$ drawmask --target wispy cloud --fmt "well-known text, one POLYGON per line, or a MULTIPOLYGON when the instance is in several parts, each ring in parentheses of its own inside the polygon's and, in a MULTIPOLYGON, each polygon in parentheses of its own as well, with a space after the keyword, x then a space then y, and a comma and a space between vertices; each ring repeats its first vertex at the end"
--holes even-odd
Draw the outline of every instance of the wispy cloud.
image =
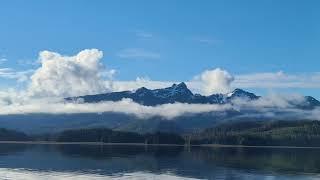
POLYGON ((13 79, 14 79, 20 82, 23 82, 28 80, 30 76, 34 71, 33 69, 26 70, 22 71, 17 71, 13 69, 9 68, 0 68, 0 78, 13 79))
MULTIPOLYGON (((208 95, 214 93, 224 92, 231 91, 235 88, 243 88, 245 89, 250 88, 273 89, 297 88, 302 89, 320 88, 320 72, 308 73, 297 74, 293 74, 285 73, 281 71, 277 72, 267 72, 247 74, 237 74, 233 75, 225 70, 219 69, 211 69, 203 72, 191 79, 186 81, 186 83, 191 90, 195 93, 199 93, 208 95)), ((149 79, 143 79, 137 78, 136 80, 128 81, 113 81, 113 91, 124 90, 133 90, 143 86, 151 89, 160 88, 166 87, 179 82, 179 80, 163 81, 156 81, 149 79)))
POLYGON ((148 32, 142 31, 136 31, 135 33, 138 38, 148 39, 153 38, 153 34, 148 32))
POLYGON ((174 83, 178 83, 179 82, 167 81, 155 81, 148 78, 145 78, 137 77, 136 80, 128 81, 113 81, 112 84, 112 90, 115 91, 122 91, 131 90, 135 90, 139 88, 144 87, 151 89, 157 89, 166 87, 170 86, 174 83))
POLYGON ((150 51, 140 48, 126 48, 128 49, 124 49, 117 53, 117 56, 121 58, 130 59, 160 59, 160 54, 156 52, 150 51))
POLYGON ((207 37, 196 37, 192 38, 193 41, 204 44, 217 44, 222 42, 222 40, 218 40, 213 38, 207 37))
POLYGON ((3 57, 4 58, 0 58, 0 64, 2 64, 8 61, 8 59, 3 57))
POLYGON ((40 62, 37 60, 25 59, 21 59, 17 61, 19 65, 24 66, 36 66, 40 65, 40 62))
POLYGON ((278 71, 280 72, 272 72, 258 73, 244 74, 236 75, 235 78, 233 85, 234 86, 245 88, 320 88, 320 72, 306 73, 287 74, 282 71, 278 71))

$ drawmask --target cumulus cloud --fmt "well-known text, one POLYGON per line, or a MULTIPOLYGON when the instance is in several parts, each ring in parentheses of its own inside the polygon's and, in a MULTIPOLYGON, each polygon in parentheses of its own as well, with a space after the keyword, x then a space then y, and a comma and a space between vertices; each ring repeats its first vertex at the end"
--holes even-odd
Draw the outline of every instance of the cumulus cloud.
POLYGON ((231 88, 230 86, 234 79, 234 77, 226 71, 219 68, 215 68, 217 69, 207 70, 206 70, 199 75, 194 78, 194 82, 195 81, 200 83, 202 92, 206 95, 210 95, 214 93, 226 93, 230 92, 231 88))
MULTIPOLYGON (((181 103, 167 104, 152 107, 140 105, 128 99, 115 102, 88 103, 74 102, 64 102, 60 97, 65 97, 100 93, 108 91, 115 91, 134 90, 143 86, 152 89, 156 89, 170 86, 177 81, 154 81, 148 78, 137 78, 132 81, 119 81, 113 80, 116 70, 107 70, 101 61, 103 53, 96 49, 86 49, 73 56, 66 56, 55 52, 45 51, 40 52, 39 57, 39 68, 35 70, 29 70, 20 72, 9 68, 4 68, 0 69, 0 77, 13 79, 26 82, 29 80, 27 89, 19 91, 12 89, 4 92, 0 92, 0 114, 43 113, 91 113, 114 112, 132 114, 142 118, 156 116, 161 116, 169 119, 186 114, 233 110, 242 111, 253 110, 259 115, 264 115, 270 117, 276 117, 275 112, 280 111, 299 117, 305 117, 319 119, 320 109, 308 110, 297 109, 295 105, 305 103, 304 97, 300 95, 285 95, 271 94, 254 101, 247 102, 242 99, 237 99, 231 104, 221 105, 199 104, 185 104, 181 103)), ((207 95, 215 93, 227 93, 232 91, 232 87, 263 87, 267 85, 271 87, 315 87, 320 85, 320 73, 314 73, 311 75, 290 75, 283 72, 269 73, 259 73, 233 76, 225 70, 218 68, 216 69, 206 70, 191 80, 186 82, 188 86, 192 91, 207 95)), ((256 116, 253 112, 251 115, 256 116)))
MULTIPOLYGON (((44 51, 40 52, 39 57, 39 61, 41 65, 34 73, 31 77, 31 82, 28 90, 31 96, 74 96, 86 94, 92 94, 104 92, 108 89, 106 82, 103 76, 109 74, 101 63, 101 59, 103 56, 103 52, 96 49, 87 49, 80 52, 74 56, 65 56, 55 52, 48 51, 44 51)), ((111 70, 108 72, 112 74, 111 70)))
MULTIPOLYGON (((73 96, 100 93, 108 91, 114 91, 133 90, 143 86, 152 89, 161 88, 169 86, 173 83, 179 83, 179 81, 156 81, 139 77, 131 81, 122 81, 114 80, 115 70, 108 70, 101 64, 102 52, 96 49, 86 49, 73 56, 66 56, 55 52, 45 51, 40 52, 38 63, 39 68, 35 70, 31 69, 23 71, 19 71, 9 68, 0 68, 0 78, 5 78, 15 80, 19 82, 28 82, 31 76, 31 81, 28 90, 31 96, 73 96)), ((194 93, 198 93, 206 95, 210 95, 213 93, 227 93, 233 90, 233 88, 266 88, 270 89, 283 88, 320 88, 320 73, 294 74, 288 74, 282 71, 232 75, 225 70, 219 68, 206 70, 191 80, 185 79, 188 86, 194 93)), ((124 58, 147 58, 152 59, 161 57, 158 53, 154 53, 141 49, 129 48, 120 52, 118 56, 124 58)))

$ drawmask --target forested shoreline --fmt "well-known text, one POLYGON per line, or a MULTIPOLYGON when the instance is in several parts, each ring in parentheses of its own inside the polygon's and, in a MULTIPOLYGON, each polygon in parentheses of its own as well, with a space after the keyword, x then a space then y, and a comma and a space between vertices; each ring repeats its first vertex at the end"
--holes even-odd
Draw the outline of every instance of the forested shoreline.
POLYGON ((191 144, 216 144, 237 145, 260 146, 311 146, 320 147, 320 122, 318 121, 300 120, 302 121, 252 121, 230 122, 218 125, 215 127, 207 129, 200 133, 196 134, 192 134, 190 137, 191 144))
POLYGON ((302 121, 243 121, 231 122, 220 124, 197 133, 184 134, 180 134, 160 132, 141 134, 133 132, 116 131, 105 128, 95 128, 73 129, 67 130, 57 133, 50 134, 30 135, 24 134, 26 133, 0 128, 0 141, 39 141, 62 142, 90 142, 113 143, 129 143, 152 144, 166 144, 189 145, 215 144, 230 145, 263 146, 305 146, 320 147, 320 122, 318 121, 300 120, 302 121))

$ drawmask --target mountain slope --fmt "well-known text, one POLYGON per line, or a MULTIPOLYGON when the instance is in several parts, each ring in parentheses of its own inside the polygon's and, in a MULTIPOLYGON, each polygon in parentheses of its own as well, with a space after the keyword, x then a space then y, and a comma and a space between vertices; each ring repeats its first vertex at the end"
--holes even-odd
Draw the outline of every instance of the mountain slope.
POLYGON ((259 96, 257 96, 252 93, 239 89, 234 90, 232 93, 226 94, 213 94, 209 96, 205 96, 198 94, 194 94, 187 88, 186 84, 182 82, 182 83, 178 84, 174 84, 170 87, 165 88, 161 89, 157 89, 151 90, 144 87, 140 88, 135 91, 130 91, 114 92, 94 95, 90 95, 75 97, 67 98, 65 99, 69 101, 76 100, 80 99, 87 103, 94 103, 104 101, 119 101, 124 98, 129 98, 138 103, 143 105, 152 106, 158 105, 178 102, 182 103, 197 104, 222 104, 227 103, 231 101, 236 98, 247 98, 247 100, 255 100, 259 98, 259 96))
MULTIPOLYGON (((246 101, 250 101, 257 100, 262 97, 238 88, 231 92, 226 94, 213 94, 208 96, 204 96, 199 94, 193 94, 188 88, 184 82, 178 84, 174 84, 170 87, 159 89, 155 89, 153 90, 142 87, 134 91, 111 92, 109 93, 100 94, 66 98, 67 101, 76 101, 80 100, 86 103, 95 103, 105 101, 119 101, 125 98, 129 98, 133 100, 133 101, 142 105, 151 106, 179 102, 179 103, 198 104, 223 104, 230 103, 237 99, 241 99, 246 101)), ((295 101, 289 102, 292 106, 303 109, 311 109, 315 107, 320 106, 320 102, 316 99, 310 96, 305 96, 305 102, 298 104, 295 101)))
MULTIPOLYGON (((188 132, 199 131, 206 128, 214 127, 217 123, 235 121, 277 120, 297 120, 305 117, 305 115, 302 117, 293 111, 288 111, 279 107, 262 109, 249 107, 240 109, 232 108, 225 110, 196 113, 186 113, 178 116, 171 119, 167 119, 160 115, 142 118, 129 113, 106 112, 96 113, 53 114, 38 113, 28 114, 4 115, 0 115, 0 127, 12 129, 25 132, 29 134, 34 134, 52 132, 58 132, 64 130, 78 128, 98 128, 103 127, 118 130, 138 132, 154 132, 158 131, 167 132, 177 132, 181 133, 188 132)), ((153 106, 176 102, 192 104, 225 104, 229 103, 234 105, 237 99, 254 102, 256 100, 260 100, 261 97, 249 92, 240 89, 236 89, 230 93, 226 94, 213 94, 208 96, 204 96, 199 94, 193 94, 187 87, 185 83, 179 83, 166 88, 151 90, 143 87, 133 91, 113 92, 109 93, 76 97, 66 98, 67 101, 82 101, 85 103, 93 103, 107 101, 119 101, 125 98, 129 98, 142 105, 153 106)), ((297 101, 293 100, 288 102, 293 110, 297 110, 310 113, 315 108, 320 106, 320 102, 311 96, 306 96, 304 102, 297 101)))

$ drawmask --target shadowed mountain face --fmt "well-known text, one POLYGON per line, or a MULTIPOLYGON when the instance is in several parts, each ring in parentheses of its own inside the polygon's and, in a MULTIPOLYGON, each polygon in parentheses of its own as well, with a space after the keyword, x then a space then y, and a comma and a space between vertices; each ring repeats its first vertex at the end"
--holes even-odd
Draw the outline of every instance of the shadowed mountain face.
POLYGON ((182 82, 182 83, 178 84, 174 84, 170 87, 165 88, 161 89, 157 89, 151 90, 144 87, 140 88, 135 91, 114 92, 102 94, 81 96, 79 97, 66 98, 66 100, 74 100, 81 99, 87 103, 92 103, 104 101, 119 101, 124 98, 129 98, 138 103, 143 105, 152 106, 177 102, 181 103, 198 104, 224 104, 230 102, 236 98, 244 98, 248 100, 255 100, 260 97, 252 93, 250 93, 240 89, 235 89, 232 93, 226 94, 213 94, 209 96, 205 96, 198 94, 194 94, 187 88, 186 84, 182 82))
MULTIPOLYGON (((184 82, 178 84, 174 84, 170 87, 165 88, 161 89, 156 89, 152 90, 144 87, 138 89, 134 91, 129 91, 115 92, 93 95, 87 95, 83 96, 66 98, 66 100, 70 101, 77 100, 82 100, 86 103, 94 103, 104 101, 119 101, 125 98, 129 98, 133 100, 133 101, 142 105, 151 106, 179 102, 179 103, 198 104, 223 104, 232 103, 233 100, 241 98, 242 100, 249 101, 256 100, 260 98, 260 96, 258 96, 253 93, 248 92, 238 88, 231 92, 227 94, 213 94, 208 96, 204 96, 199 94, 193 94, 188 88, 184 82)), ((320 106, 320 102, 314 98, 310 96, 305 96, 305 102, 300 104, 296 104, 296 102, 290 102, 292 105, 302 109, 311 109, 317 106, 320 106)))
MULTIPOLYGON (((130 114, 112 112, 92 113, 58 114, 41 114, 43 113, 8 115, 0 115, 0 127, 17 130, 33 134, 53 132, 57 132, 68 129, 81 128, 88 128, 105 127, 115 130, 139 132, 141 133, 161 131, 166 132, 187 132, 198 131, 206 128, 213 127, 218 123, 223 122, 249 120, 298 120, 305 117, 297 116, 290 111, 286 112, 280 108, 267 109, 275 115, 270 117, 264 114, 257 109, 250 108, 238 110, 234 109, 197 113, 186 113, 169 120, 159 115, 146 118, 140 118, 134 115, 130 114)), ((133 91, 113 92, 109 93, 76 97, 66 98, 67 101, 82 101, 86 103, 93 103, 107 101, 119 101, 125 98, 129 98, 142 105, 153 106, 177 102, 191 104, 233 104, 237 99, 241 99, 245 102, 253 102, 262 98, 254 94, 240 89, 236 89, 228 94, 213 94, 208 96, 204 96, 199 94, 193 94, 187 87, 185 83, 179 84, 174 84, 170 87, 159 89, 151 90, 143 87, 133 91)), ((296 101, 288 102, 292 107, 308 111, 320 106, 320 102, 311 96, 306 96, 305 101, 301 102, 296 101)))

